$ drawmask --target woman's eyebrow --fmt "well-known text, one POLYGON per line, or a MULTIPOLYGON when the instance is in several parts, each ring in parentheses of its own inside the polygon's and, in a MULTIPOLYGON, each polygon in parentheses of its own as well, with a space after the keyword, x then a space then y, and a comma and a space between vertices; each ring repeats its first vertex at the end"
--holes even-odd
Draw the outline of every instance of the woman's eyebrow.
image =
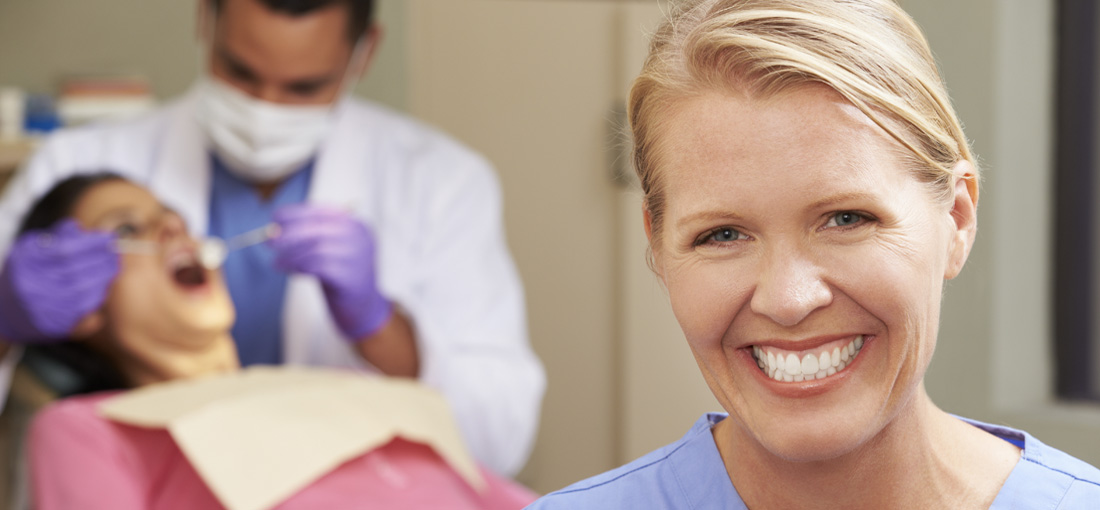
POLYGON ((737 222, 743 218, 739 215, 734 213, 715 210, 705 210, 690 214, 681 218, 676 222, 676 226, 679 228, 696 223, 733 222, 737 222))
POLYGON ((833 194, 817 200, 812 203, 809 208, 811 210, 825 209, 836 206, 840 204, 858 201, 876 200, 877 195, 873 193, 865 191, 847 191, 833 194))
POLYGON ((133 216, 133 210, 128 206, 120 206, 109 210, 108 210, 96 218, 92 223, 99 224, 108 221, 130 220, 133 216))

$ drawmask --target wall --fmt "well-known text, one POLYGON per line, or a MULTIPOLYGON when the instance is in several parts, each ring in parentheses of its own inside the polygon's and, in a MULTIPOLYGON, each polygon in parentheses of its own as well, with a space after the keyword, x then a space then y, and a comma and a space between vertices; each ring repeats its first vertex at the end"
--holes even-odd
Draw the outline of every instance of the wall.
POLYGON ((1054 24, 1052 0, 1021 2, 1009 0, 905 0, 901 2, 926 32, 967 133, 981 159, 984 172, 977 243, 962 276, 948 286, 936 356, 925 381, 932 398, 947 411, 1026 429, 1047 443, 1100 465, 1100 406, 1062 403, 1053 397, 1052 332, 1050 321, 1051 202, 1052 150, 1054 24))
MULTIPOLYGON (((149 77, 158 99, 170 98, 186 91, 195 78, 200 56, 199 45, 195 36, 196 0, 1 0, 0 5, 0 86, 11 85, 36 93, 53 93, 60 77, 74 74, 97 73, 139 73, 149 77)), ((406 6, 404 0, 379 0, 378 17, 387 32, 374 66, 366 79, 357 87, 356 92, 402 110, 406 108, 407 75, 405 53, 406 6)))

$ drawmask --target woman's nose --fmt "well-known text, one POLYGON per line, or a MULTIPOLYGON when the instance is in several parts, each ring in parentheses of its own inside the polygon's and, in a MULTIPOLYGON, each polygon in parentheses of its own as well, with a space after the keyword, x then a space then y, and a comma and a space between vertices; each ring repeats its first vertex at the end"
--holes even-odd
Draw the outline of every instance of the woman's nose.
POLYGON ((187 235, 186 227, 182 219, 174 214, 170 214, 161 218, 159 222, 159 240, 161 243, 173 240, 181 236, 187 235))
POLYGON ((831 303, 832 299, 832 292, 827 283, 823 280, 821 268, 802 252, 792 251, 787 253, 771 255, 758 275, 758 280, 751 301, 750 306, 753 312, 766 316, 776 323, 786 327, 797 325, 814 311, 831 303))

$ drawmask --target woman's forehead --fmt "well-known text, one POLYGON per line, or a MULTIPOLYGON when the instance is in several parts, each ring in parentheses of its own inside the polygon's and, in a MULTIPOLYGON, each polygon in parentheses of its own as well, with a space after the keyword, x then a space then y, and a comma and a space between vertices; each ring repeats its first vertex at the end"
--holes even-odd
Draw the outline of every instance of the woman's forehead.
POLYGON ((861 111, 830 89, 800 88, 784 94, 763 98, 714 92, 685 99, 676 104, 659 134, 662 171, 676 173, 681 178, 691 178, 710 169, 722 168, 744 172, 766 172, 794 166, 809 171, 824 165, 851 166, 882 164, 886 160, 895 160, 902 146, 861 111))
POLYGON ((157 211, 162 208, 161 203, 147 190, 133 183, 123 180, 112 180, 99 183, 87 190, 75 206, 72 212, 72 216, 79 220, 94 222, 106 215, 120 211, 157 211))

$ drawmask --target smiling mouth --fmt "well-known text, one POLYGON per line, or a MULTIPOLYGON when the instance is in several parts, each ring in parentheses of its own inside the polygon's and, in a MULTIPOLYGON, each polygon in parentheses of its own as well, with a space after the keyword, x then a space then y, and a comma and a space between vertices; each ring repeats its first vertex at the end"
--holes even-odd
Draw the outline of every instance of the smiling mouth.
POLYGON ((798 353, 764 346, 752 346, 752 354, 762 372, 772 380, 787 382, 800 382, 826 378, 841 372, 854 361, 855 357, 859 355, 864 344, 864 335, 859 335, 843 346, 803 353, 798 353))

